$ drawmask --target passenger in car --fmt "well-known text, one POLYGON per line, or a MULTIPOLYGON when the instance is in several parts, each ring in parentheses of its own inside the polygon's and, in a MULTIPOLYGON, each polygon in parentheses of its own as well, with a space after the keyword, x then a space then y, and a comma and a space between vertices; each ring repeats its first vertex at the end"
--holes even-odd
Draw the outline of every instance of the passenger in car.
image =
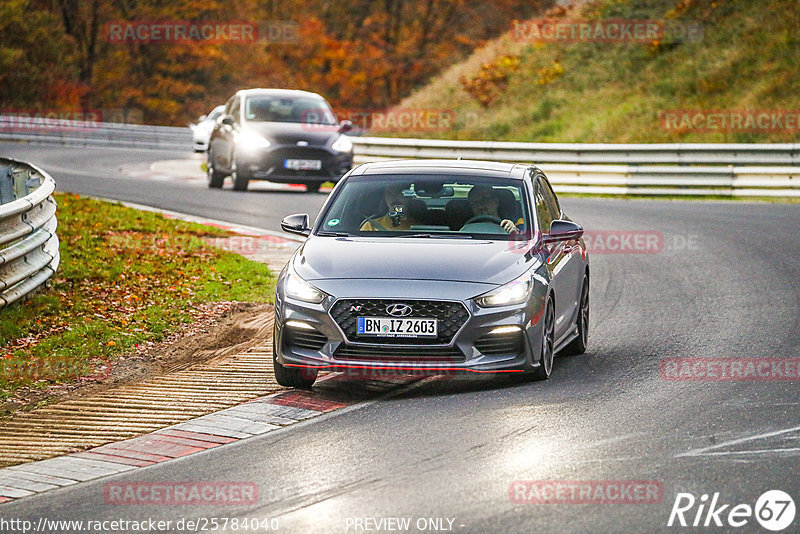
POLYGON ((404 184, 398 185, 388 185, 384 191, 383 202, 378 210, 386 210, 382 216, 368 217, 361 227, 360 231, 397 231, 410 230, 412 225, 417 225, 421 224, 409 211, 411 206, 408 198, 404 196, 403 192, 408 186, 404 184))

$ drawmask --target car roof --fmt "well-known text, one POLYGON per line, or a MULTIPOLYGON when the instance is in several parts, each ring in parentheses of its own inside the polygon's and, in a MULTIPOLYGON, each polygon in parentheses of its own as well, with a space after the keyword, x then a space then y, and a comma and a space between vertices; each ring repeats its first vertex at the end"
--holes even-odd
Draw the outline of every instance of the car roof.
POLYGON ((422 160, 387 160, 375 162, 365 163, 352 170, 351 175, 381 175, 404 174, 427 174, 462 175, 475 175, 522 179, 526 177, 528 170, 535 167, 530 164, 517 164, 501 162, 474 160, 432 159, 422 160))
POLYGON ((307 91, 290 89, 264 88, 252 88, 250 89, 245 89, 237 91, 237 95, 245 97, 249 96, 260 95, 291 97, 290 96, 298 97, 302 96, 319 98, 325 100, 322 96, 316 93, 307 91))

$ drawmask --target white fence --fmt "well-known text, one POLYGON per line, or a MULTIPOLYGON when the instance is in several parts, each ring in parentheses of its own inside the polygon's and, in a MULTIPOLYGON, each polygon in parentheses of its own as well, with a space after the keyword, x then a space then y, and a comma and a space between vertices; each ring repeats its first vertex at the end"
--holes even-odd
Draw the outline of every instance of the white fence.
POLYGON ((55 182, 47 173, 27 163, 0 157, 0 308, 23 297, 41 286, 54 274, 59 262, 58 238, 56 234, 56 204, 51 195, 55 188, 55 182))

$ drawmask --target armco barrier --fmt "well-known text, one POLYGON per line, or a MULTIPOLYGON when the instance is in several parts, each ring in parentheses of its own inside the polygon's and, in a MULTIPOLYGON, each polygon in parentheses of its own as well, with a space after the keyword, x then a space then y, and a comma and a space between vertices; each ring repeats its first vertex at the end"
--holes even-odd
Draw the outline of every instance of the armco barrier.
POLYGON ((53 119, 29 120, 12 115, 0 115, 0 139, 55 143, 73 146, 99 146, 175 150, 192 150, 192 134, 189 128, 94 122, 53 119))
POLYGON ((800 144, 576 144, 497 142, 362 137, 353 138, 357 163, 390 158, 456 158, 527 163, 535 163, 545 172, 557 193, 622 195, 717 196, 744 197, 800 197, 800 144))
POLYGON ((45 283, 55 272, 60 259, 56 231, 56 204, 52 196, 56 184, 48 174, 32 165, 12 159, 0 158, 0 308, 23 297, 45 283))
MULTIPOLYGON (((376 137, 353 137, 357 162, 389 158, 456 158, 529 163, 535 163, 545 171, 557 192, 622 195, 707 195, 741 197, 765 196, 772 197, 800 197, 800 143, 764 144, 586 144, 470 141, 376 137)), ((13 117, 0 117, 0 139, 36 141, 82 146, 114 146, 191 151, 191 133, 188 128, 66 121, 24 123, 13 117)))
POLYGON ((800 143, 768 144, 594 144, 463 141, 427 139, 357 137, 353 139, 358 155, 368 156, 414 158, 456 158, 529 163, 656 165, 737 165, 800 166, 800 143))

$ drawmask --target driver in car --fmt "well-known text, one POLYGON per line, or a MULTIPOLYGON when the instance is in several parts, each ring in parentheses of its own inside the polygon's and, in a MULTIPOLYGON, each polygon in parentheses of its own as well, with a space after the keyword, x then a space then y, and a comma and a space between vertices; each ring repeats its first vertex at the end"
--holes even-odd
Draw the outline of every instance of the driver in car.
POLYGON ((389 211, 380 217, 368 217, 361 227, 360 231, 401 231, 410 230, 411 226, 421 224, 408 214, 408 201, 402 192, 407 188, 407 184, 402 184, 398 185, 388 185, 384 191, 384 201, 389 211))
POLYGON ((482 184, 477 184, 468 192, 468 201, 474 215, 463 227, 462 231, 471 224, 478 223, 477 219, 482 218, 484 222, 488 219, 496 219, 496 223, 508 233, 514 233, 518 232, 517 226, 510 219, 501 219, 498 212, 499 204, 499 198, 494 189, 490 186, 482 184))

